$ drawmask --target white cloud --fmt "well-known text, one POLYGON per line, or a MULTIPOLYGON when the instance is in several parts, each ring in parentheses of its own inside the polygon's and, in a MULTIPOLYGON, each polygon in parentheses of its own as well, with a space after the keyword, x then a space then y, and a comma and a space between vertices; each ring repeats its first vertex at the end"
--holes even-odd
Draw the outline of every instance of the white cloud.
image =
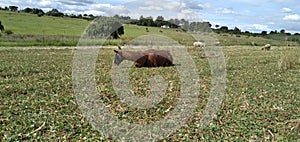
POLYGON ((191 20, 200 19, 200 15, 196 12, 203 9, 199 2, 192 0, 187 1, 181 0, 174 1, 168 0, 155 0, 147 1, 143 2, 139 0, 135 0, 128 3, 123 4, 125 8, 126 8, 131 12, 127 15, 134 18, 138 17, 142 15, 142 16, 146 17, 151 16, 153 17, 162 16, 166 19, 175 19, 173 18, 181 19, 183 18, 187 20, 191 20), (139 16, 136 15, 138 14, 139 16))
POLYGON ((247 25, 240 25, 236 26, 246 31, 256 32, 267 31, 271 31, 271 30, 268 25, 258 24, 247 24, 249 25, 245 24, 247 25))
POLYGON ((150 1, 147 1, 146 0, 144 10, 145 8, 145 7, 149 7, 149 9, 151 9, 158 10, 156 9, 163 10, 167 10, 174 11, 182 9, 182 5, 183 6, 181 3, 167 0, 154 0, 150 1))
POLYGON ((182 19, 187 19, 191 21, 202 21, 202 20, 199 14, 195 14, 193 10, 189 9, 185 9, 181 10, 178 14, 177 12, 177 17, 175 18, 182 19))
POLYGON ((41 7, 51 6, 52 2, 48 0, 43 0, 39 2, 38 5, 43 6, 41 7))
POLYGON ((105 9, 110 8, 113 6, 110 4, 93 4, 89 7, 91 8, 95 9, 93 8, 100 9, 104 8, 105 9))
POLYGON ((120 14, 121 15, 130 13, 129 12, 129 10, 123 6, 119 6, 121 5, 117 6, 112 6, 110 13, 111 14, 115 15, 116 14, 120 14))
POLYGON ((195 10, 202 10, 206 8, 209 8, 210 6, 210 4, 208 3, 200 3, 199 1, 191 0, 181 0, 181 5, 184 7, 189 8, 195 10))
POLYGON ((87 10, 89 11, 85 11, 82 13, 80 14, 87 14, 100 15, 105 15, 105 12, 94 10, 87 10))
POLYGON ((223 14, 235 14, 236 12, 229 8, 220 8, 216 10, 216 13, 223 14))
POLYGON ((198 6, 204 9, 208 9, 212 7, 211 4, 207 3, 203 4, 198 4, 198 6))
POLYGON ((155 10, 164 10, 160 7, 153 6, 150 6, 146 7, 139 7, 140 10, 150 11, 155 10))
POLYGON ((269 31, 270 30, 267 25, 257 24, 253 24, 252 27, 258 30, 265 31, 269 31))
POLYGON ((297 14, 291 14, 293 15, 288 15, 283 18, 283 20, 289 20, 296 21, 300 20, 300 16, 297 14))
POLYGON ((89 13, 87 14, 100 15, 107 15, 112 16, 118 14, 120 15, 124 14, 128 14, 129 12, 130 11, 123 6, 114 6, 110 4, 92 4, 91 6, 84 10, 84 12, 89 13))
POLYGON ((288 8, 282 8, 281 11, 285 13, 289 13, 292 12, 292 9, 288 8))

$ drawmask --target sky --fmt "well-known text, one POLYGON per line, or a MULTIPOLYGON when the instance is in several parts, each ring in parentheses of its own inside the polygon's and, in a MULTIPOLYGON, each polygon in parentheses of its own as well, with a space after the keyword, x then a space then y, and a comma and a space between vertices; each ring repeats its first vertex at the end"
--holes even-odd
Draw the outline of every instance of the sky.
POLYGON ((237 27, 243 31, 247 31, 260 33, 262 31, 266 31, 270 32, 275 30, 279 31, 283 28, 286 32, 295 33, 300 33, 300 0, 221 0, 147 0, 76 0, 25 0, 0 0, 0 7, 11 6, 17 6, 21 9, 30 8, 39 8, 46 12, 52 9, 57 9, 61 12, 69 14, 88 14, 108 16, 118 15, 127 16, 137 19, 142 15, 144 17, 152 16, 155 20, 157 16, 162 16, 167 20, 173 18, 181 19, 183 18, 191 22, 194 21, 207 21, 214 25, 227 26, 231 28, 237 27))

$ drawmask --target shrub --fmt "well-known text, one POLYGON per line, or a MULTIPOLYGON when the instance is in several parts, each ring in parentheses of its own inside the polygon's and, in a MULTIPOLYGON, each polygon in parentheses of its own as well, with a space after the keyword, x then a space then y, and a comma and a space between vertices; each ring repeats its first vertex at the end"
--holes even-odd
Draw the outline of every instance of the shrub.
POLYGON ((39 16, 37 17, 40 17, 44 15, 44 13, 43 12, 39 12, 37 15, 39 16))
POLYGON ((5 30, 4 33, 8 35, 10 35, 14 33, 10 30, 5 30))

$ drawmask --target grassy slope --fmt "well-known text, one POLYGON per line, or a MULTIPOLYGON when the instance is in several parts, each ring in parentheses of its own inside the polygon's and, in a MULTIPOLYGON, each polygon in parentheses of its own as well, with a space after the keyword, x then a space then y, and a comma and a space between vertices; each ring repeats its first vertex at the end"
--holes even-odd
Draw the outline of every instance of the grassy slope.
MULTIPOLYGON (((56 43, 69 41, 71 45, 75 46, 74 40, 78 40, 78 39, 84 31, 88 25, 89 21, 79 19, 65 18, 53 17, 45 16, 39 17, 36 15, 24 13, 19 13, 3 11, 0 11, 0 19, 6 30, 10 30, 14 32, 14 35, 8 36, 2 36, 0 40, 1 42, 0 46, 26 46, 43 45, 42 41, 46 40, 46 45, 52 45, 53 42, 56 43), (67 36, 66 39, 61 36, 67 36), (31 34, 33 36, 27 36, 31 34)), ((142 35, 148 34, 148 35, 152 34, 167 36, 177 41, 187 40, 192 41, 192 37, 183 32, 177 32, 173 29, 165 29, 160 32, 161 28, 152 27, 148 27, 149 31, 150 32, 146 32, 145 27, 141 26, 131 25, 125 25, 125 35, 122 35, 121 39, 123 40, 122 43, 126 43, 131 40, 142 35)), ((111 43, 118 44, 119 40, 112 40, 111 43)))
POLYGON ((280 40, 276 40, 264 38, 258 36, 254 37, 256 36, 237 35, 225 34, 218 34, 217 36, 220 42, 224 44, 222 45, 247 45, 258 46, 262 46, 266 44, 267 43, 269 43, 274 46, 284 46, 287 44, 292 45, 290 46, 295 46, 300 45, 296 42, 288 42, 288 43, 284 41, 280 40))
POLYGON ((45 34, 46 35, 57 35, 76 36, 80 36, 89 22, 85 20, 68 18, 62 18, 45 16, 39 17, 36 15, 24 13, 19 13, 3 11, 0 11, 0 19, 6 30, 10 30, 12 31, 16 34, 22 34, 41 35, 45 34))

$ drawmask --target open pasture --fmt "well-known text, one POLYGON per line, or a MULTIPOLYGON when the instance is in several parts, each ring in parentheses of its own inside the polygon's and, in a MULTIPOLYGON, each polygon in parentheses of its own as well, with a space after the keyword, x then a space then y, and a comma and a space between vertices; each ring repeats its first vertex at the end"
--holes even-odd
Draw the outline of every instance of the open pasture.
MULTIPOLYGON (((227 75, 225 96, 222 105, 215 118, 209 125, 202 130, 198 130, 198 126, 209 95, 211 84, 210 68, 207 58, 199 58, 205 56, 201 48, 191 48, 187 49, 194 61, 198 70, 200 80, 198 105, 193 115, 184 126, 168 137, 164 141, 242 141, 295 141, 299 140, 300 124, 300 85, 300 47, 272 47, 270 51, 263 51, 257 46, 229 46, 223 48, 226 64, 227 75)), ((0 139, 8 141, 41 140, 57 141, 64 140, 69 141, 88 140, 92 141, 99 140, 111 141, 92 128, 79 109, 74 95, 72 81, 72 67, 75 48, 28 48, 0 48, 0 58, 0 139)), ((113 49, 101 49, 96 65, 95 76, 99 96, 107 106, 111 113, 118 118, 129 122, 143 124, 158 121, 171 111, 176 104, 176 98, 180 91, 179 77, 175 67, 157 68, 131 68, 129 74, 132 88, 139 97, 149 94, 149 76, 160 75, 168 82, 163 100, 155 107, 144 110, 128 107, 117 98, 111 82, 111 72, 114 56, 113 49)))

